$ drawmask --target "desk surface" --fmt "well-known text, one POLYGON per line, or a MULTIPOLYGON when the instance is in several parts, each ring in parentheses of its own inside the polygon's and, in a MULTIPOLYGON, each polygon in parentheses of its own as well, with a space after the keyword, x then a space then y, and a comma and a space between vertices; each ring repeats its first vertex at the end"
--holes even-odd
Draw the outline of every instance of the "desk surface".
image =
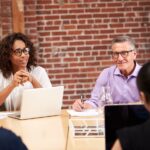
POLYGON ((19 120, 7 117, 8 118, 2 119, 0 121, 0 126, 2 126, 11 130, 21 137, 24 142, 30 150, 50 150, 48 149, 57 150, 84 150, 82 149, 91 150, 100 150, 98 149, 104 150, 104 138, 74 138, 68 129, 68 122, 69 118, 68 114, 64 111, 63 110, 61 116, 57 116, 51 117, 42 118, 26 120, 19 120))

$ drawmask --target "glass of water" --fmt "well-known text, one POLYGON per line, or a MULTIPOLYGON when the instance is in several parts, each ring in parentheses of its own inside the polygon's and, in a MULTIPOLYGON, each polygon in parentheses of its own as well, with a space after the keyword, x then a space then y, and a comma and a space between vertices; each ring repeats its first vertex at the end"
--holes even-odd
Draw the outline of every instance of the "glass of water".
POLYGON ((99 107, 100 111, 104 112, 102 111, 104 111, 104 106, 107 105, 113 104, 113 102, 111 94, 110 86, 105 86, 101 87, 101 88, 99 96, 99 107))

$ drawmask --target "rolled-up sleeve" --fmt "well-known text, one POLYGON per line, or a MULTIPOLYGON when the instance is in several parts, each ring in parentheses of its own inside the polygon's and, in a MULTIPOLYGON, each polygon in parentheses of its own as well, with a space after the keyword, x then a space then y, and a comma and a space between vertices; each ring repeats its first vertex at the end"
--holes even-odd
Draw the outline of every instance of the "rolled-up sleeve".
POLYGON ((91 93, 91 97, 85 101, 87 102, 85 103, 88 103, 94 107, 95 108, 97 108, 100 104, 101 106, 99 98, 101 89, 102 87, 107 85, 108 75, 108 69, 104 69, 100 74, 97 79, 94 87, 91 93))

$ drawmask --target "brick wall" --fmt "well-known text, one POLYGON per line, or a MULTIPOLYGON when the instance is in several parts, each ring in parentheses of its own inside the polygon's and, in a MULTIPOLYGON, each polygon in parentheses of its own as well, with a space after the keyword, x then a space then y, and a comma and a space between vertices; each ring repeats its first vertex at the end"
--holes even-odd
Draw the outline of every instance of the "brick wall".
MULTIPOLYGON (((25 29, 25 33, 29 35, 37 47, 39 64, 46 68, 53 85, 59 85, 61 84, 65 86, 64 103, 65 108, 72 104, 73 100, 79 98, 82 92, 87 97, 89 97, 96 79, 102 69, 112 64, 112 60, 110 54, 110 46, 112 38, 118 35, 130 35, 136 40, 139 54, 138 55, 138 62, 142 64, 150 59, 150 0, 24 0, 25 29)), ((4 34, 4 29, 2 27, 3 32, 4 34)))
POLYGON ((11 11, 12 13, 11 8, 11 0, 0 0, 0 39, 4 36, 11 32, 12 32, 12 15, 11 11))

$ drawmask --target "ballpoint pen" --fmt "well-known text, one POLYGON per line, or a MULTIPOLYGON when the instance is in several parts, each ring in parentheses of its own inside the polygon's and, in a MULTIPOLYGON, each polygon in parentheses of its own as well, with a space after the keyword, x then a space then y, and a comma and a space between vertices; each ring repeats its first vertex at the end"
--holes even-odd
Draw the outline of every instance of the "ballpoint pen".
POLYGON ((84 97, 82 94, 80 97, 82 104, 84 104, 84 100, 85 102, 84 97))
MULTIPOLYGON (((81 102, 83 104, 84 104, 84 100, 83 95, 80 96, 81 102)), ((84 109, 83 105, 81 108, 84 109)))

